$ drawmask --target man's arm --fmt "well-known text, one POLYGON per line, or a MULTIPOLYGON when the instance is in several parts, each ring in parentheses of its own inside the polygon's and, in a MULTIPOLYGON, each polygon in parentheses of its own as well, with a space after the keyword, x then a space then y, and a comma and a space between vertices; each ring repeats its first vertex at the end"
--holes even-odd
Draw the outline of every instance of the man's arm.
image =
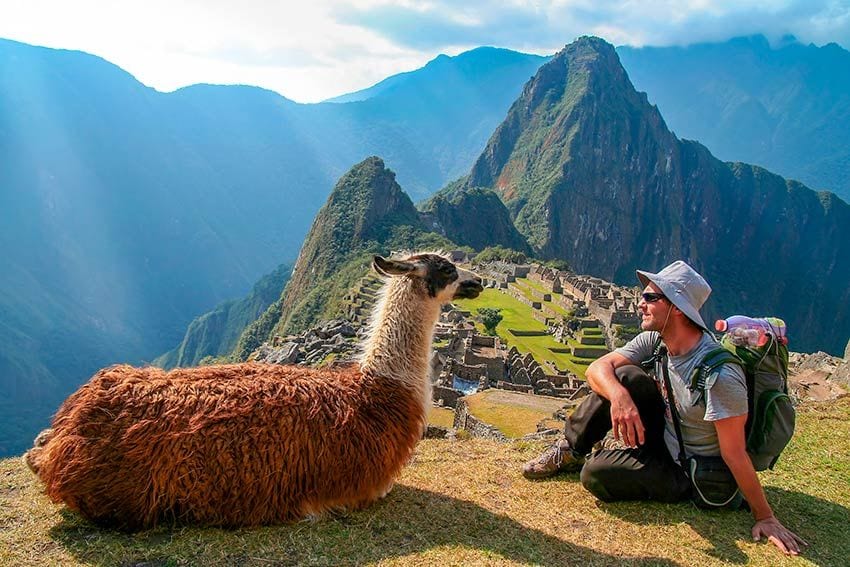
POLYGON ((617 368, 635 363, 619 353, 615 351, 607 354, 591 363, 585 373, 588 384, 595 393, 609 400, 611 407, 611 413, 612 429, 615 439, 621 440, 632 448, 643 444, 645 431, 636 406, 628 391, 620 382, 615 373, 617 368))
POLYGON ((782 525, 774 516, 746 449, 745 435, 744 433, 747 415, 726 418, 714 421, 722 457, 728 466, 751 509, 756 522, 752 529, 752 535, 756 541, 764 536, 786 554, 796 555, 800 553, 802 546, 808 545, 805 541, 782 525))

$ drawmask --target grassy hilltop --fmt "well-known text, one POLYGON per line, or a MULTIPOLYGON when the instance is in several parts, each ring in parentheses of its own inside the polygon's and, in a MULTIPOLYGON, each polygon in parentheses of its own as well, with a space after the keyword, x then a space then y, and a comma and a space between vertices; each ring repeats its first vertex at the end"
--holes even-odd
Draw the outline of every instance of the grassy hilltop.
POLYGON ((519 442, 507 444, 478 440, 424 440, 386 501, 347 516, 283 526, 233 530, 164 527, 131 535, 100 529, 46 499, 37 482, 18 458, 0 460, 0 565, 196 566, 267 565, 601 565, 710 565, 743 564, 759 566, 796 565, 846 566, 850 548, 846 534, 850 519, 850 399, 846 397, 830 404, 811 404, 800 407, 798 432, 775 471, 760 474, 777 516, 812 545, 803 557, 783 557, 773 546, 751 541, 749 513, 703 513, 689 504, 599 503, 581 488, 576 475, 562 475, 550 481, 531 482, 520 477, 519 465, 539 451, 540 444, 519 442))

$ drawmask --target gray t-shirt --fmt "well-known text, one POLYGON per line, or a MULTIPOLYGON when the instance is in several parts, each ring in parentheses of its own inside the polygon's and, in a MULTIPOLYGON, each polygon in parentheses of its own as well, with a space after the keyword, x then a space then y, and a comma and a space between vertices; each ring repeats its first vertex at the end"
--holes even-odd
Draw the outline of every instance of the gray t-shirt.
MULTIPOLYGON (((668 356, 668 371, 680 419, 686 455, 720 456, 720 449, 713 421, 748 414, 746 382, 742 369, 736 364, 725 364, 707 379, 705 396, 699 391, 691 392, 688 387, 694 369, 703 359, 706 353, 718 347, 717 341, 708 333, 703 333, 703 337, 692 350, 679 356, 668 356)), ((636 364, 650 358, 659 335, 658 331, 649 331, 641 333, 625 345, 615 351, 636 364)), ((679 446, 668 404, 666 411, 665 443, 674 460, 678 460, 679 446)), ((657 376, 656 380, 663 393, 663 376, 657 376)))

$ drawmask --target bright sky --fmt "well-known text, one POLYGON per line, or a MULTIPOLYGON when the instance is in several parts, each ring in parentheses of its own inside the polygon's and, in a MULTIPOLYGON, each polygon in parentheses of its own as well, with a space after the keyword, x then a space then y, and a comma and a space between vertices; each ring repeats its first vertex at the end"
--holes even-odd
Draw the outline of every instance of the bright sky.
POLYGON ((850 0, 556 0, 549 2, 533 0, 486 1, 480 0, 308 0, 290 1, 238 0, 0 0, 0 37, 48 47, 82 50, 102 57, 133 74, 141 82, 164 92, 195 83, 248 84, 268 88, 299 102, 314 102, 370 86, 389 75, 418 68, 440 53, 452 55, 480 45, 490 45, 550 55, 580 35, 598 35, 617 45, 666 45, 725 40, 735 36, 763 33, 773 40, 790 33, 802 41, 821 45, 832 41, 850 48, 850 0))

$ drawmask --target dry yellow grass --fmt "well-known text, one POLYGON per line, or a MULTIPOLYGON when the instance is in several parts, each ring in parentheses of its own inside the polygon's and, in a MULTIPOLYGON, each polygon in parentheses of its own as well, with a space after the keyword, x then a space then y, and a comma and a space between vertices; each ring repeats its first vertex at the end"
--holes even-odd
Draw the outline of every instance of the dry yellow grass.
POLYGON ((838 403, 806 407, 800 413, 799 432, 779 463, 779 471, 760 475, 777 515, 813 545, 802 558, 786 558, 770 545, 750 541, 751 520, 747 513, 706 513, 687 504, 667 505, 643 503, 600 504, 581 488, 574 473, 539 482, 526 481, 518 472, 522 462, 535 455, 543 445, 523 443, 502 444, 478 440, 424 440, 395 488, 383 502, 349 516, 287 526, 234 530, 168 527, 130 535, 96 528, 44 498, 36 481, 18 458, 0 461, 0 565, 16 566, 111 566, 356 565, 367 564, 421 567, 425 565, 751 565, 762 567, 793 565, 846 566, 850 557, 847 529, 850 524, 850 458, 850 399, 838 403))
POLYGON ((429 424, 444 427, 450 428, 453 426, 454 418, 454 414, 453 409, 433 407, 435 408, 430 408, 428 420, 429 424))
POLYGON ((506 436, 510 438, 519 438, 526 434, 536 432, 538 423, 544 420, 551 421, 554 412, 564 405, 566 401, 557 399, 519 393, 496 389, 491 389, 464 397, 472 415, 488 424, 495 426, 506 436))

